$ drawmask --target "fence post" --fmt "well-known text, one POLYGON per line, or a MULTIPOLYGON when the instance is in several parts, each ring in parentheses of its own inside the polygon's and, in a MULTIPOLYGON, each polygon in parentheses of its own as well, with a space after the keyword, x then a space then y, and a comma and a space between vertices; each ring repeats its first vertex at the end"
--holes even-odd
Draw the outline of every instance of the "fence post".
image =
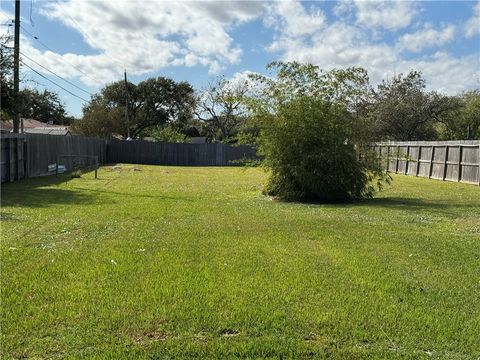
POLYGON ((400 151, 400 147, 398 144, 397 148, 396 163, 395 173, 397 174, 398 173, 399 161, 400 151))
POLYGON ((421 155, 421 151, 422 147, 421 145, 418 145, 417 157, 417 161, 416 172, 415 176, 418 177, 420 164, 421 155))
POLYGON ((24 171, 24 178, 27 180, 29 171, 28 170, 28 145, 27 138, 24 138, 23 141, 23 153, 24 171))
POLYGON ((477 174, 478 186, 480 186, 480 145, 479 143, 478 152, 478 170, 477 174))
POLYGON ((11 138, 5 138, 5 145, 6 157, 5 155, 6 162, 5 166, 6 172, 5 181, 11 181, 11 177, 10 156, 10 142, 11 138))
POLYGON ((459 147, 459 151, 458 168, 458 174, 457 182, 460 182, 462 177, 462 173, 461 175, 462 169, 462 161, 463 151, 463 147, 460 143, 459 147))
POLYGON ((410 152, 410 147, 411 146, 407 145, 407 153, 405 165, 405 169, 404 174, 407 175, 408 173, 408 168, 410 152))
POLYGON ((434 153, 435 147, 433 146, 431 146, 431 155, 429 169, 429 173, 428 177, 430 180, 432 173, 433 167, 434 153))
POLYGON ((447 169, 447 161, 448 157, 449 147, 447 144, 445 148, 444 163, 443 176, 442 180, 444 181, 446 179, 447 169))
POLYGON ((16 147, 17 139, 16 137, 12 137, 14 138, 10 138, 9 145, 9 180, 10 182, 14 182, 17 176, 16 169, 17 171, 16 166, 17 164, 15 158, 16 147))
POLYGON ((390 146, 388 145, 386 146, 387 150, 386 163, 386 172, 389 172, 389 160, 390 146))

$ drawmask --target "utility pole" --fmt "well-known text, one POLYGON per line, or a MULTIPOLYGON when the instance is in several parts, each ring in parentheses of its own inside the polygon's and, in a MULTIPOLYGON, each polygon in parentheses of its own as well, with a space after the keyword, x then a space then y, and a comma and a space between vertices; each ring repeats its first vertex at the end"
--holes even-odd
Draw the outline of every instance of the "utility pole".
POLYGON ((19 130, 19 122, 20 116, 19 109, 20 111, 19 90, 19 58, 20 36, 20 0, 15 0, 15 12, 14 35, 14 90, 15 108, 13 122, 13 132, 18 134, 19 130))
POLYGON ((126 70, 124 71, 124 75, 125 89, 126 97, 125 101, 126 101, 125 111, 127 128, 127 139, 130 139, 129 119, 129 99, 128 90, 127 77, 126 70))

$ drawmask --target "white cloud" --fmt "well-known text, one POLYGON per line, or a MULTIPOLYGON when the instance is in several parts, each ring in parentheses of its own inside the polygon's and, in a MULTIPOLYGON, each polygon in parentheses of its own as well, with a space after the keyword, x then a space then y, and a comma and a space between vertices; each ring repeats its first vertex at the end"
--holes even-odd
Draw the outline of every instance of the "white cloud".
POLYGON ((325 15, 321 10, 315 7, 310 7, 310 11, 305 11, 305 10, 301 3, 294 1, 279 1, 269 6, 269 15, 263 20, 267 26, 273 26, 278 30, 282 31, 283 35, 290 37, 296 37, 311 34, 317 32, 323 27, 325 20, 325 15))
POLYGON ((437 30, 427 26, 417 32, 404 35, 396 39, 397 47, 381 40, 384 34, 372 31, 372 27, 382 27, 389 30, 399 29, 409 25, 416 14, 414 10, 408 14, 407 8, 412 10, 411 3, 393 2, 389 5, 384 2, 371 2, 367 3, 356 1, 337 4, 334 11, 338 16, 337 20, 330 23, 324 20, 320 31, 314 31, 302 36, 293 36, 286 26, 280 26, 288 20, 281 17, 289 17, 288 12, 272 17, 267 25, 276 30, 276 36, 268 48, 271 51, 279 52, 283 60, 290 61, 310 62, 326 69, 353 66, 361 66, 368 70, 372 84, 379 83, 382 79, 391 78, 396 74, 407 73, 411 70, 422 71, 429 87, 447 94, 455 94, 465 90, 479 87, 479 70, 478 53, 473 55, 458 57, 439 52, 432 56, 423 56, 416 59, 404 59, 402 50, 419 51, 424 48, 440 47, 454 40, 455 28, 452 24, 437 30), (350 17, 352 9, 356 9, 357 22, 351 21, 350 17), (392 9, 397 9, 399 12, 396 20, 392 9), (365 13, 367 9, 373 10, 370 14, 365 13), (363 26, 370 23, 370 27, 363 26))
POLYGON ((416 32, 406 34, 400 37, 397 45, 400 50, 408 50, 414 52, 418 52, 424 49, 429 48, 441 46, 446 44, 450 42, 454 39, 455 31, 455 27, 452 25, 446 25, 443 29, 439 30, 435 30, 430 26, 426 26, 422 29, 416 32))
MULTIPOLYGON (((273 40, 266 48, 283 59, 314 63, 325 69, 337 67, 362 66, 368 70, 372 83, 412 69, 423 71, 430 87, 452 94, 467 89, 479 87, 479 49, 473 49, 468 56, 455 56, 439 51, 433 56, 426 56, 420 52, 428 47, 440 49, 449 42, 456 41, 455 34, 463 30, 466 36, 476 36, 480 27, 480 2, 473 7, 475 15, 463 25, 444 25, 437 29, 420 23, 418 3, 406 1, 365 1, 351 0, 339 2, 333 7, 336 18, 328 19, 323 11, 321 2, 303 4, 297 1, 284 1, 265 4, 253 1, 142 2, 120 1, 77 1, 41 3, 44 15, 79 32, 91 48, 91 54, 55 53, 36 49, 30 38, 22 38, 22 52, 62 76, 69 78, 79 77, 84 83, 98 86, 122 77, 124 68, 132 75, 147 75, 168 66, 201 66, 213 74, 217 74, 230 65, 239 63, 243 57, 242 47, 232 39, 231 31, 239 25, 262 17, 266 27, 273 31, 273 40), (84 76, 67 63, 72 64, 90 76, 84 76)), ((5 22, 6 18, 0 11, 0 21, 5 22)), ((42 70, 29 62, 36 70, 42 70)))
POLYGON ((354 0, 356 12, 357 23, 368 28, 381 28, 393 31, 405 28, 410 25, 417 14, 417 10, 414 2, 410 1, 397 0, 383 1, 374 1, 354 0))
POLYGON ((477 1, 473 8, 474 15, 465 23, 465 35, 468 37, 472 37, 478 34, 480 34, 480 2, 478 1, 477 1))
POLYGON ((398 68, 401 72, 405 73, 413 69, 422 71, 424 76, 427 81, 427 87, 445 94, 454 95, 470 89, 480 88, 480 72, 478 54, 457 58, 443 52, 439 52, 430 57, 418 60, 402 61, 398 68))
MULTIPOLYGON (((32 50, 31 55, 35 54, 37 60, 48 67, 53 67, 66 77, 70 73, 60 66, 61 58, 66 58, 76 66, 89 73, 101 83, 107 82, 119 77, 125 68, 131 75, 140 75, 147 74, 168 66, 203 66, 213 73, 221 71, 225 66, 238 63, 242 55, 242 50, 227 33, 232 27, 258 17, 264 9, 264 4, 259 2, 183 2, 95 1, 70 1, 60 3, 47 3, 42 9, 42 14, 54 20, 59 21, 81 33, 84 40, 98 54, 88 55, 73 54, 55 55, 32 50)), ((92 85, 92 80, 82 75, 81 80, 92 85)))

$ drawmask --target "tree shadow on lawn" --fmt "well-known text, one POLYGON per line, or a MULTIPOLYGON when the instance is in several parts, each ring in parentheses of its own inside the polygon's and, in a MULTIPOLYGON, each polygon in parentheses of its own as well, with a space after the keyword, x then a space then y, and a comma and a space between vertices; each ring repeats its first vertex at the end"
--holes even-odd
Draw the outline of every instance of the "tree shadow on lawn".
MULTIPOLYGON (((63 175, 58 177, 54 176, 49 176, 23 180, 12 183, 4 183, 1 187, 1 207, 26 207, 37 208, 46 207, 51 205, 64 204, 80 205, 85 204, 92 204, 95 200, 95 195, 87 194, 83 192, 61 188, 55 188, 56 185, 68 182, 72 178, 68 175, 63 175)), ((7 216, 6 220, 10 219, 7 216)))
MULTIPOLYGON (((92 204, 105 195, 109 195, 136 198, 144 198, 162 200, 190 201, 195 200, 190 197, 184 196, 151 195, 132 192, 124 192, 114 191, 107 189, 87 187, 89 185, 79 186, 69 186, 69 188, 60 188, 54 187, 67 182, 73 179, 69 175, 63 174, 59 176, 50 176, 34 178, 11 183, 4 183, 1 187, 1 207, 23 207, 40 208, 52 205, 65 204, 77 205, 92 204)), ((104 201, 112 204, 116 202, 110 197, 104 201)), ((9 219, 8 215, 5 220, 9 219)))
POLYGON ((291 202, 300 205, 307 205, 315 207, 321 207, 326 209, 331 208, 339 209, 358 208, 373 208, 405 211, 406 210, 417 212, 436 212, 451 217, 464 217, 466 209, 471 210, 477 209, 480 214, 480 201, 473 199, 460 203, 444 201, 426 200, 418 198, 394 197, 381 197, 377 198, 367 199, 348 202, 327 203, 311 202, 291 202))
POLYGON ((125 197, 139 198, 143 198, 163 200, 191 201, 195 201, 195 198, 187 196, 178 196, 180 195, 175 196, 159 195, 154 195, 144 194, 136 192, 123 192, 115 191, 100 189, 96 189, 76 187, 71 187, 73 189, 101 194, 108 194, 125 197))
POLYGON ((448 217, 454 218, 465 217, 465 212, 476 211, 480 214, 480 201, 473 199, 460 202, 450 201, 426 200, 417 198, 395 197, 382 197, 380 198, 374 198, 360 201, 350 204, 350 206, 357 207, 382 208, 392 210, 410 211, 418 213, 425 212, 429 212, 441 214, 448 217))

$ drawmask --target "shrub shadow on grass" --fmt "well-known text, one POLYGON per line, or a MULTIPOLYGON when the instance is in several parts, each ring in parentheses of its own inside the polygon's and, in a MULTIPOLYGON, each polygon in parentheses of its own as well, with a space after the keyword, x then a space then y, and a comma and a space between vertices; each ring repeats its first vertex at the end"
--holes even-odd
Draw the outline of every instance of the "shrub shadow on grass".
POLYGON ((25 180, 13 183, 8 183, 2 184, 1 191, 1 207, 31 207, 36 208, 45 207, 58 204, 69 204, 76 205, 89 204, 95 202, 95 196, 73 190, 61 188, 55 188, 56 185, 67 182, 71 179, 69 175, 63 175, 58 177, 54 176, 43 177, 25 180))
POLYGON ((425 211, 441 213, 450 217, 460 217, 465 215, 465 209, 478 209, 480 212, 480 202, 476 201, 473 199, 467 202, 463 201, 460 203, 455 203, 435 200, 427 201, 417 198, 393 197, 383 197, 381 198, 373 198, 360 201, 347 205, 358 207, 356 206, 376 208, 383 208, 391 210, 403 210, 401 211, 409 210, 417 212, 425 211))
POLYGON ((459 217, 464 216, 465 209, 477 209, 480 213, 480 202, 473 199, 466 201, 464 200, 460 203, 454 203, 445 201, 433 200, 430 201, 417 198, 397 197, 381 197, 345 202, 325 203, 310 201, 286 201, 276 200, 284 204, 307 205, 310 207, 315 207, 327 209, 331 208, 342 209, 362 207, 375 208, 379 209, 383 208, 391 210, 399 210, 403 211, 408 210, 419 212, 423 211, 436 212, 451 217, 459 217))

